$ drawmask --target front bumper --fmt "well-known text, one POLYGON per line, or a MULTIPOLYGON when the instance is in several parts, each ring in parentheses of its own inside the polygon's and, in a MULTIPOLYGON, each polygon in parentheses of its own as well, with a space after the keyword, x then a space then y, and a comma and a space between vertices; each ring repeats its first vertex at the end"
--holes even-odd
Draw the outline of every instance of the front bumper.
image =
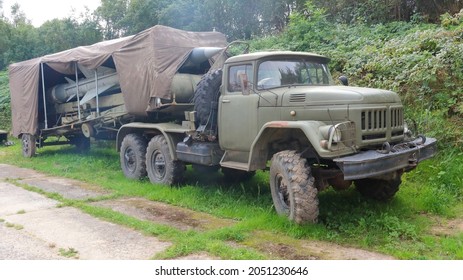
POLYGON ((433 157, 437 150, 436 139, 432 138, 428 138, 423 144, 421 138, 416 139, 416 140, 396 145, 387 153, 375 150, 363 151, 355 155, 338 158, 334 160, 343 172, 345 180, 353 180, 376 177, 396 171, 403 170, 408 171, 412 169, 421 161, 433 157))

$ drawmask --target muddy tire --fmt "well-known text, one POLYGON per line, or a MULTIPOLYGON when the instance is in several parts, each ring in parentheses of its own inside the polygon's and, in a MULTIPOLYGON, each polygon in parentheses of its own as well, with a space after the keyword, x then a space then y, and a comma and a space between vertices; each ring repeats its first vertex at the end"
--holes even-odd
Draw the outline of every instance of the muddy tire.
POLYGON ((183 178, 185 167, 184 163, 180 161, 175 161, 172 159, 167 141, 163 135, 157 135, 152 138, 148 145, 146 153, 146 163, 147 173, 151 183, 155 184, 174 185, 181 182, 183 178))
POLYGON ((22 144, 22 153, 24 157, 29 158, 34 157, 36 154, 36 139, 35 135, 29 134, 22 134, 21 140, 22 144))
POLYGON ((379 201, 387 201, 393 198, 399 189, 401 183, 401 179, 398 175, 397 178, 389 180, 371 179, 363 179, 354 181, 357 190, 365 197, 379 201))
POLYGON ((222 81, 222 70, 217 70, 216 72, 210 73, 205 74, 197 85, 194 96, 194 109, 196 112, 198 121, 197 126, 198 127, 202 125, 206 126, 206 130, 217 132, 217 122, 218 100, 220 92, 220 88, 222 81))
POLYGON ((255 175, 255 171, 250 171, 250 172, 228 168, 222 167, 221 170, 224 176, 224 180, 228 182, 235 183, 241 182, 249 180, 255 175))
POLYGON ((314 178, 311 173, 311 169, 307 165, 307 161, 294 151, 282 151, 273 156, 270 168, 270 185, 273 202, 276 210, 278 214, 286 216, 291 220, 299 224, 308 223, 317 223, 319 211, 318 191, 315 187, 314 178))
POLYGON ((135 134, 127 134, 124 138, 121 144, 120 153, 120 158, 121 168, 126 178, 138 180, 146 176, 146 162, 145 158, 146 154, 147 141, 141 135, 135 134))

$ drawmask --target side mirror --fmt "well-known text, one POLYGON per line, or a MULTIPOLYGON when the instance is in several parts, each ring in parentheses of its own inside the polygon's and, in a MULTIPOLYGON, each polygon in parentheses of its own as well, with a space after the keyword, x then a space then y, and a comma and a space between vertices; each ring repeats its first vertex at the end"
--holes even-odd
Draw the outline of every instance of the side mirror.
POLYGON ((339 77, 340 82, 345 86, 348 86, 349 85, 348 78, 345 76, 343 75, 339 77))
POLYGON ((244 95, 248 95, 250 94, 249 83, 247 74, 242 73, 244 74, 239 74, 239 78, 241 86, 242 94, 244 95))

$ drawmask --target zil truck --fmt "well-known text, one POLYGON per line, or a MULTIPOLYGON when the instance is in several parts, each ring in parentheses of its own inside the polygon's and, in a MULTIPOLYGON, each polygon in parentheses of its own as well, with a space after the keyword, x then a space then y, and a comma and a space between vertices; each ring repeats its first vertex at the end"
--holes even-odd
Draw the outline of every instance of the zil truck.
POLYGON ((225 36, 218 32, 188 32, 161 26, 155 26, 136 35, 69 50, 14 64, 9 67, 13 126, 13 135, 21 139, 23 156, 30 157, 36 155, 36 149, 47 145, 72 144, 81 149, 89 149, 90 139, 114 139, 120 156, 121 169, 127 178, 139 179, 147 176, 153 184, 173 185, 181 182, 187 165, 192 165, 197 170, 222 171, 225 177, 235 181, 248 179, 260 170, 268 171, 271 193, 276 212, 297 223, 316 222, 319 214, 318 193, 330 186, 338 190, 347 189, 353 184, 361 194, 372 199, 383 201, 391 199, 399 189, 402 174, 415 168, 420 161, 430 158, 436 153, 436 139, 413 135, 404 121, 404 109, 398 94, 386 90, 347 86, 347 79, 342 79, 342 84, 336 85, 330 74, 327 57, 311 53, 282 51, 247 53, 232 56, 225 36))

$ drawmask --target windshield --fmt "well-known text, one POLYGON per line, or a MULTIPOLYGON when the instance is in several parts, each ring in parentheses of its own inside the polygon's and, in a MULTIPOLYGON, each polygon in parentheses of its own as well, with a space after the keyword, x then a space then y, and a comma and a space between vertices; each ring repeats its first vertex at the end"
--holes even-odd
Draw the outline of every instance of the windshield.
POLYGON ((307 58, 302 57, 300 58, 293 58, 270 60, 263 62, 259 65, 257 80, 257 89, 266 89, 276 87, 292 85, 314 85, 318 86, 323 85, 332 85, 332 79, 328 68, 326 64, 311 61, 307 58))

